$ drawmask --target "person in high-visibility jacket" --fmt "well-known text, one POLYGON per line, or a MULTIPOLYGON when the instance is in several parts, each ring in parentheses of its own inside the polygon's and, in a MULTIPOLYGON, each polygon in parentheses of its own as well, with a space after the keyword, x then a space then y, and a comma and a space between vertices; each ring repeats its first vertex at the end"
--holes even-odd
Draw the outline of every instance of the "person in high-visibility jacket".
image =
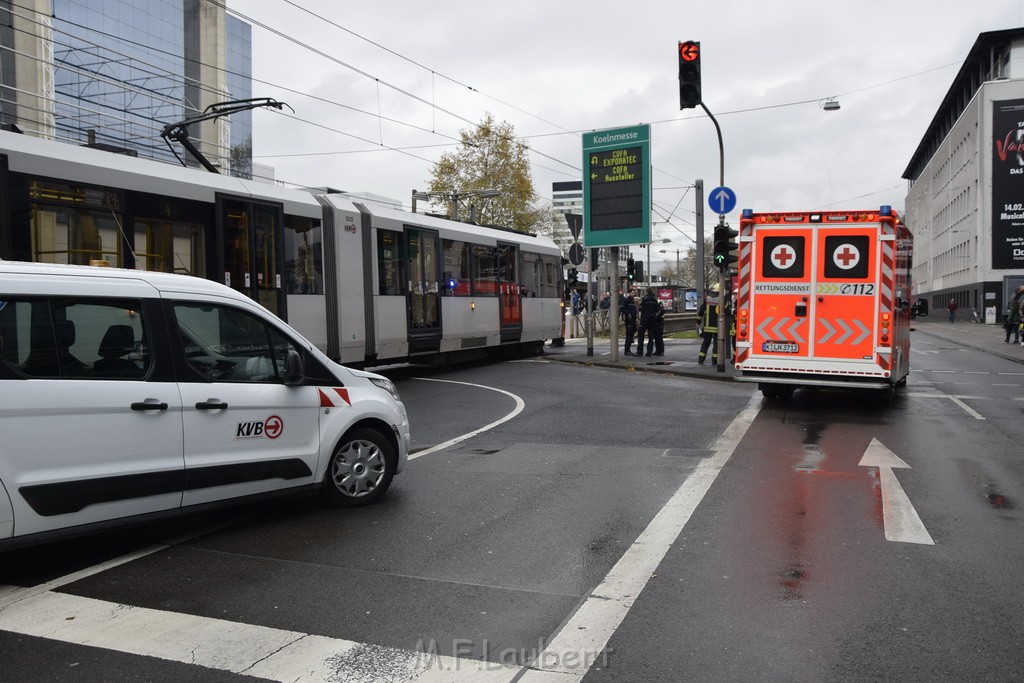
POLYGON ((706 296, 698 311, 698 319, 701 323, 701 330, 702 342, 697 362, 702 365, 706 359, 708 348, 712 348, 712 363, 718 365, 717 344, 719 309, 719 286, 716 282, 711 291, 712 296, 706 296))

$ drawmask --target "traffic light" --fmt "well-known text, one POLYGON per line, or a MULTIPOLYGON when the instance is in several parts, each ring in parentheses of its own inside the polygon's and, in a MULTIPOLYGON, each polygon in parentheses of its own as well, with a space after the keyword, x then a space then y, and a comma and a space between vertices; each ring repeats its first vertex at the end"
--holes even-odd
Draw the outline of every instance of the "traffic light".
POLYGON ((686 41, 678 43, 679 77, 680 109, 694 108, 701 104, 702 100, 701 85, 701 58, 699 41, 686 41))
POLYGON ((578 270, 574 267, 569 269, 568 274, 568 280, 571 287, 575 287, 578 283, 578 270))
POLYGON ((631 284, 635 278, 635 268, 636 264, 633 258, 629 257, 627 260, 626 273, 627 279, 631 284))
POLYGON ((732 229, 727 225, 720 225, 715 228, 714 235, 714 253, 713 258, 715 266, 724 271, 733 263, 737 261, 738 257, 731 253, 738 248, 738 244, 732 240, 738 235, 737 231, 732 229))
POLYGON ((640 281, 644 281, 644 265, 642 260, 640 261, 636 261, 634 265, 634 276, 636 280, 640 281))

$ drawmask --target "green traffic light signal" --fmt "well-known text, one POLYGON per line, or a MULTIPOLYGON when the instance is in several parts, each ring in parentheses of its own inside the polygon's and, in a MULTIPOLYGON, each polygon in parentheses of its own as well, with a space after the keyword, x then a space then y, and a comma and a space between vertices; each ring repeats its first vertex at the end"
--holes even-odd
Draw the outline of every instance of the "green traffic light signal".
POLYGON ((739 259, 732 252, 738 249, 738 244, 731 240, 738 236, 738 232, 732 229, 727 225, 718 225, 714 232, 714 245, 713 260, 715 265, 722 270, 739 259))

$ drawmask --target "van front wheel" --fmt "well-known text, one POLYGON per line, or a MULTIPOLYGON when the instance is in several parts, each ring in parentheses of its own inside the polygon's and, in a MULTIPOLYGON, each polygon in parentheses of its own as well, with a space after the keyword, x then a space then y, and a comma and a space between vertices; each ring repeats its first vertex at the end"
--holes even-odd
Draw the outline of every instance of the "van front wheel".
POLYGON ((374 429, 358 428, 346 434, 335 450, 327 467, 321 490, 324 496, 335 505, 342 507, 352 507, 372 504, 382 497, 392 481, 396 466, 396 457, 389 440, 374 429))

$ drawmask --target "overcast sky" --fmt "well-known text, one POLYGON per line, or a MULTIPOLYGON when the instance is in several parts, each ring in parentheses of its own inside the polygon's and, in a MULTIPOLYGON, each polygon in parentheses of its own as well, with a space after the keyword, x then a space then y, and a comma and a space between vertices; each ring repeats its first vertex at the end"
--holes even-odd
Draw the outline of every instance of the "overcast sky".
MULTIPOLYGON (((642 1, 635 2, 528 0, 506 3, 461 0, 356 2, 332 0, 228 0, 229 10, 253 25, 253 97, 274 97, 295 109, 292 119, 271 110, 254 113, 254 154, 284 182, 382 194, 409 203, 411 191, 426 188, 433 162, 488 111, 511 124, 532 149, 534 187, 541 197, 550 198, 552 182, 580 179, 582 132, 646 123, 651 125, 655 211, 654 240, 672 239, 671 247, 687 248, 694 233, 694 179, 703 179, 706 192, 719 185, 719 151, 714 126, 701 109, 679 111, 676 47, 679 40, 701 41, 704 102, 721 124, 725 149, 725 184, 737 193, 738 209, 781 210, 866 209, 889 203, 902 212, 907 185, 901 176, 971 46, 981 32, 1024 27, 1024 0, 839 0, 642 1), (835 95, 842 106, 839 111, 823 111, 821 102, 835 95)), ((712 226, 718 217, 707 211, 704 224, 712 226)))

